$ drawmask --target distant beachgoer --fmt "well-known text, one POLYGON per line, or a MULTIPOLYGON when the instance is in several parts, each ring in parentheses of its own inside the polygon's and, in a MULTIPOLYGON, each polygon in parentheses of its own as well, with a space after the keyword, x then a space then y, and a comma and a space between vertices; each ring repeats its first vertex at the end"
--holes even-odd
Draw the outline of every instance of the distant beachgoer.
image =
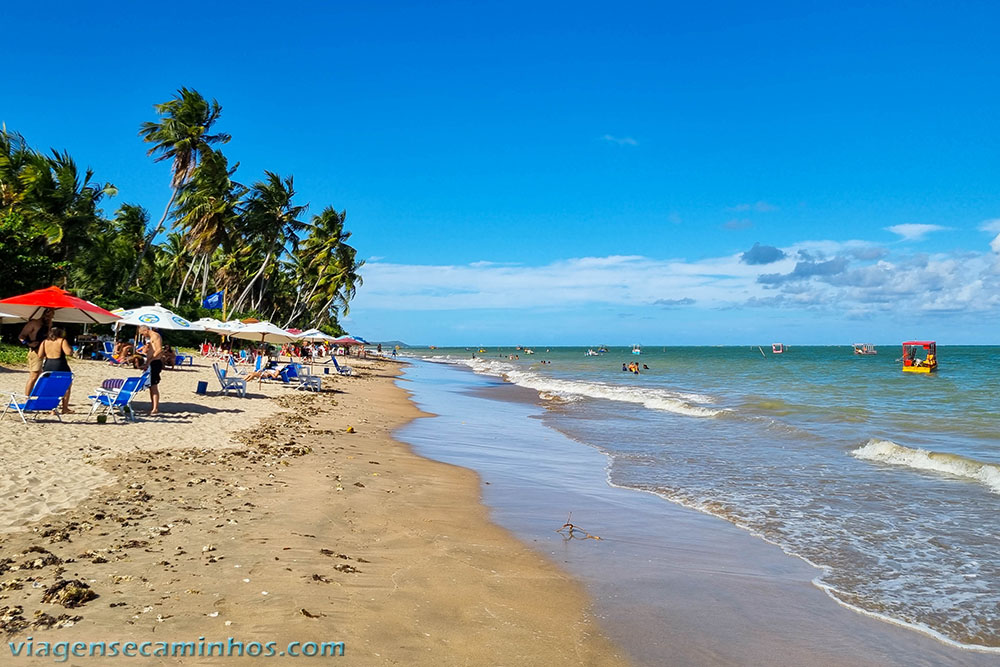
MULTIPOLYGON (((51 327, 47 339, 41 343, 38 349, 38 354, 42 361, 42 372, 71 372, 66 356, 72 356, 72 349, 65 337, 65 330, 58 327, 51 327)), ((70 389, 68 389, 62 399, 62 413, 67 414, 72 412, 69 408, 70 389)))
POLYGON ((161 334, 144 325, 138 329, 139 335, 146 339, 146 363, 145 368, 149 370, 150 374, 149 384, 150 388, 151 409, 149 415, 154 416, 159 414, 159 403, 160 399, 159 386, 163 365, 162 357, 163 345, 161 334))
POLYGON ((626 371, 628 370, 626 364, 624 363, 622 363, 622 371, 626 371))
POLYGON ((19 335, 19 340, 29 348, 27 361, 29 373, 25 390, 25 395, 30 395, 34 385, 42 371, 42 360, 38 352, 40 345, 47 339, 55 311, 50 308, 43 310, 41 318, 31 320, 25 324, 19 335))
POLYGON ((397 350, 393 348, 391 357, 396 358, 397 356, 397 350))
POLYGON ((642 367, 644 370, 648 370, 650 368, 645 364, 643 364, 642 367))

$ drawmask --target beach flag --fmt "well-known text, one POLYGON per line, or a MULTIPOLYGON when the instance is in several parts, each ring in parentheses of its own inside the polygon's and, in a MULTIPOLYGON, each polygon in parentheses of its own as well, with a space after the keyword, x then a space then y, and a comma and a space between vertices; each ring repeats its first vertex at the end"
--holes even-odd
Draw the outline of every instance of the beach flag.
POLYGON ((220 291, 207 296, 203 301, 202 306, 207 309, 222 309, 224 300, 224 291, 220 291))

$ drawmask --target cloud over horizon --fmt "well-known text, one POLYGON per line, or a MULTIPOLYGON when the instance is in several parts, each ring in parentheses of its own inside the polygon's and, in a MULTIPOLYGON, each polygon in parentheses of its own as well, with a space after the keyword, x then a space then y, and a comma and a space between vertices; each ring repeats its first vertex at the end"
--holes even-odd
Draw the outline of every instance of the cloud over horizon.
POLYGON ((823 310, 855 316, 880 312, 896 312, 909 315, 918 312, 989 313, 1000 318, 1000 263, 992 252, 967 252, 959 254, 894 253, 862 241, 809 241, 781 248, 757 244, 745 253, 695 260, 651 258, 639 255, 570 258, 536 266, 482 263, 428 266, 371 262, 365 266, 364 285, 353 307, 405 311, 453 311, 458 310, 580 308, 599 304, 722 310, 765 307, 795 310, 823 310))
POLYGON ((904 241, 915 241, 922 240, 928 233, 946 230, 950 228, 939 225, 910 223, 899 224, 884 228, 885 230, 901 236, 904 241))

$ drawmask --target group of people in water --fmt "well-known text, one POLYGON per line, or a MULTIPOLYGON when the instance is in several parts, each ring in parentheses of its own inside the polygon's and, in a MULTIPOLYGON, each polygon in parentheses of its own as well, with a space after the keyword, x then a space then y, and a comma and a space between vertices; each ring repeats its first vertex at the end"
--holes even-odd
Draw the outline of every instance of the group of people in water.
MULTIPOLYGON (((640 364, 634 361, 627 364, 625 363, 622 364, 622 372, 630 372, 634 374, 640 374, 640 364)), ((641 366, 643 370, 649 370, 649 368, 646 364, 642 364, 641 366)))

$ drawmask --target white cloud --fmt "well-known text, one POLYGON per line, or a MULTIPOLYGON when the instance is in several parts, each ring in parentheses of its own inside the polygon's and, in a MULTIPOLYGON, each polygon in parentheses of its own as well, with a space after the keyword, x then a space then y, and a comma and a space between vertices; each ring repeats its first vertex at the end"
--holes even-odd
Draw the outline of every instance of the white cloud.
POLYGON ((862 313, 885 312, 991 312, 1000 316, 1000 262, 990 253, 937 254, 873 252, 869 242, 808 241, 780 248, 783 258, 760 266, 742 262, 742 253, 693 261, 632 256, 579 257, 556 261, 540 266, 505 265, 486 263, 426 266, 371 262, 364 267, 364 285, 352 307, 396 311, 519 310, 584 307, 600 305, 657 306, 682 303, 704 309, 734 309, 762 307, 862 313))
POLYGON ((931 224, 907 223, 886 227, 885 230, 901 236, 905 241, 915 241, 920 240, 929 233, 937 231, 943 231, 950 228, 931 224))
POLYGON ((638 141, 631 137, 617 137, 610 134, 606 134, 601 137, 603 141, 621 146, 638 146, 638 141))
POLYGON ((765 201, 758 201, 754 203, 743 203, 726 208, 726 211, 731 212, 746 212, 750 211, 763 212, 769 212, 778 210, 778 207, 765 201))
POLYGON ((1000 233, 1000 218, 983 221, 979 226, 979 230, 984 231, 996 233, 1000 233))

